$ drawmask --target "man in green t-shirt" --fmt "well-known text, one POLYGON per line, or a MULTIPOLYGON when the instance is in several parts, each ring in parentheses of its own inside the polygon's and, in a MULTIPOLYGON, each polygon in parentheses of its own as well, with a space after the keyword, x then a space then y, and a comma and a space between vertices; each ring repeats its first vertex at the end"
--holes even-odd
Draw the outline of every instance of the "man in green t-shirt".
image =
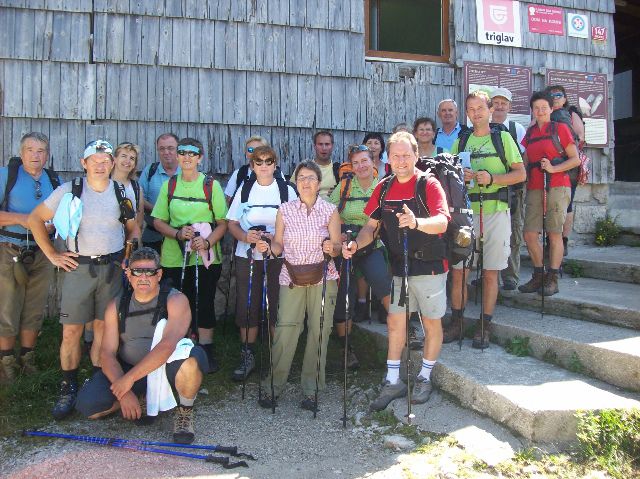
MULTIPOLYGON (((468 95, 465 102, 466 113, 473 123, 473 132, 467 134, 468 138, 462 137, 454 142, 451 152, 462 157, 465 176, 465 181, 469 182, 469 195, 474 215, 474 228, 477 240, 476 250, 482 253, 482 294, 483 314, 477 324, 472 347, 482 349, 489 347, 490 323, 498 293, 498 272, 507 267, 510 248, 511 224, 509 206, 508 186, 526 180, 526 174, 519 149, 508 132, 499 132, 504 151, 506 165, 498 155, 493 143, 489 122, 493 111, 491 100, 485 92, 475 91, 468 95)), ((451 322, 444 332, 444 342, 451 342, 459 337, 463 321, 462 312, 466 303, 466 284, 463 289, 463 266, 462 262, 452 266, 452 286, 451 295, 452 313, 451 322)), ((476 261, 480 255, 475 254, 476 261)))

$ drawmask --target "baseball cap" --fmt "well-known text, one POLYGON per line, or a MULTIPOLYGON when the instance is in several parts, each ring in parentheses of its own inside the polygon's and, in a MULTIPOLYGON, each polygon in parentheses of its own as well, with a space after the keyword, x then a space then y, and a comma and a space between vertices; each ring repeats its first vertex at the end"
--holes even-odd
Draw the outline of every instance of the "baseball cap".
POLYGON ((492 99, 499 96, 506 98, 510 103, 512 100, 512 95, 511 91, 505 88, 500 87, 495 89, 491 92, 490 98, 492 99))
POLYGON ((83 155, 83 160, 94 154, 99 153, 105 153, 113 156, 113 146, 108 142, 104 140, 95 140, 88 143, 85 147, 83 155))

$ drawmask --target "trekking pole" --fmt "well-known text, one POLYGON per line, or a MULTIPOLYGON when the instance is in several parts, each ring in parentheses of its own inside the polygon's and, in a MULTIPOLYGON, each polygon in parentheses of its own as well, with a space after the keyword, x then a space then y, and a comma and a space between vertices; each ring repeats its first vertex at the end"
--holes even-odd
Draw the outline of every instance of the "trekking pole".
POLYGON ((368 295, 367 301, 368 305, 368 309, 369 325, 373 324, 372 323, 372 289, 370 285, 368 285, 368 295))
POLYGON ((408 227, 402 228, 403 238, 404 275, 403 279, 405 294, 404 293, 405 311, 405 338, 407 358, 406 366, 407 374, 407 422, 410 426, 414 416, 411 411, 411 352, 409 346, 410 310, 409 299, 409 287, 408 283, 409 275, 408 244, 408 227))
POLYGON ((547 203, 548 173, 543 169, 543 182, 542 205, 543 214, 542 223, 542 264, 543 272, 541 307, 541 319, 544 319, 545 293, 544 289, 545 283, 545 255, 546 249, 545 247, 547 239, 546 236, 546 225, 547 203))
MULTIPOLYGON (((195 278, 195 307, 194 330, 192 336, 195 338, 199 338, 199 331, 198 327, 199 321, 199 273, 198 269, 199 263, 199 252, 200 251, 196 250, 195 261, 195 272, 194 270, 195 278)), ((195 230, 194 234, 196 238, 200 236, 200 232, 195 230)))
POLYGON ((481 351, 484 352, 484 283, 484 266, 483 262, 484 238, 484 227, 483 206, 484 196, 483 189, 484 189, 483 185, 479 185, 479 244, 480 242, 478 267, 480 272, 480 302, 481 310, 480 314, 481 332, 481 351))
MULTIPOLYGON (((349 338, 349 334, 350 302, 349 304, 350 288, 351 262, 351 258, 345 259, 346 283, 345 308, 346 313, 345 326, 344 351, 344 367, 343 390, 343 415, 342 419, 343 423, 343 428, 346 428, 347 416, 347 368, 348 358, 349 338)), ((347 229, 346 233, 348 242, 347 247, 351 244, 352 231, 347 229)))
MULTIPOLYGON (((187 263, 188 253, 187 249, 185 244, 183 255, 183 260, 181 272, 180 285, 180 291, 183 291, 184 282, 186 266, 187 263)), ((177 241, 179 246, 180 246, 180 242, 176 237, 176 241, 177 241)))
POLYGON ((248 336, 249 332, 252 289, 254 264, 253 249, 256 245, 252 242, 246 253, 249 260, 249 277, 248 284, 247 305, 245 325, 244 344, 243 366, 242 391, 242 399, 244 400, 245 396, 247 369, 247 359, 246 357, 248 349, 248 336))
MULTIPOLYGON (((460 320, 461 322, 458 343, 459 351, 461 351, 463 339, 464 331, 464 313, 466 304, 465 303, 466 292, 467 287, 466 282, 466 274, 467 260, 470 258, 465 258, 462 262, 462 277, 461 300, 461 316, 460 320)), ((469 264, 470 267, 472 260, 469 264)))
MULTIPOLYGON (((262 303, 263 317, 263 324, 266 323, 268 343, 269 355, 270 385, 272 404, 272 414, 275 414, 275 396, 273 378, 272 338, 271 340, 268 288, 268 267, 267 267, 269 255, 267 251, 261 254, 263 255, 263 299, 262 303)), ((263 358, 262 353, 262 349, 264 342, 263 336, 261 336, 260 376, 262 380, 262 362, 263 358)), ((263 237, 264 241, 270 244, 269 238, 263 237)), ((259 394, 259 398, 261 398, 261 383, 260 381, 259 394)), ((264 324, 261 330, 261 334, 264 335, 264 324)))
MULTIPOLYGON (((89 436, 82 436, 54 433, 49 433, 37 431, 23 431, 23 435, 32 436, 59 438, 105 446, 146 452, 204 460, 204 461, 219 464, 226 469, 231 469, 239 467, 248 467, 247 461, 230 462, 228 457, 223 456, 205 455, 195 454, 152 447, 147 447, 155 443, 150 441, 131 441, 123 439, 89 436)), ((188 445, 179 445, 171 443, 163 443, 170 447, 184 447, 188 445)), ((211 446, 221 452, 229 452, 224 450, 221 446, 211 446)), ((198 449, 203 449, 207 446, 192 447, 198 449)))
MULTIPOLYGON (((325 305, 326 289, 327 283, 328 265, 331 258, 329 254, 323 252, 324 259, 321 300, 319 328, 319 335, 316 379, 314 401, 314 409, 313 414, 314 420, 317 416, 318 404, 318 394, 322 346, 323 332, 325 305)), ((326 240, 330 238, 325 238, 326 240)))

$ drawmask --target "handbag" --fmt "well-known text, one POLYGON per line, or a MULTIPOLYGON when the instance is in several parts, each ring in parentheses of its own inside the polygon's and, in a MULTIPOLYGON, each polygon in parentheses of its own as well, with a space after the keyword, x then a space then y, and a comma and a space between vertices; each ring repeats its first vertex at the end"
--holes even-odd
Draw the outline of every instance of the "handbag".
POLYGON ((291 279, 290 288, 294 286, 310 286, 315 285, 323 279, 324 271, 324 261, 318 263, 310 264, 294 265, 290 263, 285 258, 284 263, 291 279))

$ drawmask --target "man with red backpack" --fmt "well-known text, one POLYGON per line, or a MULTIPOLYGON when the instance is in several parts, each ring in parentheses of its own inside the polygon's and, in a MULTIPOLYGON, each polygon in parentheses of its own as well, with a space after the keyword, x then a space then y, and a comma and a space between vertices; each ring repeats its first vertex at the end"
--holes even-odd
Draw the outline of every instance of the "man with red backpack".
POLYGON ((522 143, 525 148, 524 160, 527 165, 529 180, 527 186, 524 237, 534 267, 533 276, 529 282, 518 287, 523 294, 536 292, 547 297, 558 292, 558 274, 563 254, 562 232, 570 199, 571 184, 567 171, 581 164, 572 133, 566 124, 552 121, 553 98, 547 91, 533 93, 530 104, 536 122, 528 130, 522 143), (549 269, 545 271, 543 253, 538 237, 543 228, 547 232, 549 239, 549 269))

